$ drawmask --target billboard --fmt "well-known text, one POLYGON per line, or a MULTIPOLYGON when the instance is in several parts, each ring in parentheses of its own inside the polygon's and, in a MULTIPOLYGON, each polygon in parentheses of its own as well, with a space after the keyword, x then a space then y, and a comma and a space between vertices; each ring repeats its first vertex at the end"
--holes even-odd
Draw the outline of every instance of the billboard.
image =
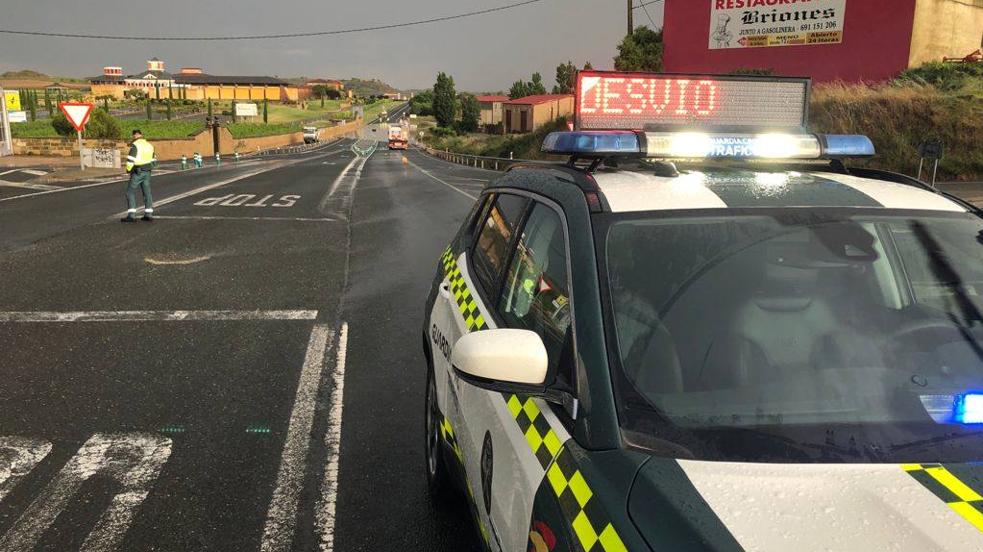
POLYGON ((806 45, 836 44, 842 42, 846 7, 846 0, 789 0, 779 3, 772 0, 711 0, 709 46, 710 50, 806 45))

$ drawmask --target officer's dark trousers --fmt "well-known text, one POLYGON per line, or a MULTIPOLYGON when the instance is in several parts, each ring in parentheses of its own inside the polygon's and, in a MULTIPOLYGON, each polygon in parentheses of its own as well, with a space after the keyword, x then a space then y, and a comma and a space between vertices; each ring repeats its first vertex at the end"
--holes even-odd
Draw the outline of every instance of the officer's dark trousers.
POLYGON ((142 170, 137 166, 131 173, 129 182, 126 189, 126 199, 129 212, 132 213, 136 211, 136 189, 141 188, 145 209, 152 212, 153 208, 150 183, 151 179, 151 170, 142 170))

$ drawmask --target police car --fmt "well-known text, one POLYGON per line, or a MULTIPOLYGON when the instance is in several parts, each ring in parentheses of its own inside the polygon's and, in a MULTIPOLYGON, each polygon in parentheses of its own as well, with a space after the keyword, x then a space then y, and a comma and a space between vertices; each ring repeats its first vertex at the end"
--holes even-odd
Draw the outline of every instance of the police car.
POLYGON ((849 159, 874 155, 873 144, 864 137, 807 133, 808 80, 585 72, 577 76, 575 126, 545 139, 544 151, 569 156, 568 163, 518 165, 487 187, 440 259, 427 305, 423 341, 427 359, 426 450, 428 484, 438 497, 458 489, 467 497, 484 546, 491 550, 675 551, 983 551, 983 350, 983 221, 974 207, 907 176, 855 166, 849 159))

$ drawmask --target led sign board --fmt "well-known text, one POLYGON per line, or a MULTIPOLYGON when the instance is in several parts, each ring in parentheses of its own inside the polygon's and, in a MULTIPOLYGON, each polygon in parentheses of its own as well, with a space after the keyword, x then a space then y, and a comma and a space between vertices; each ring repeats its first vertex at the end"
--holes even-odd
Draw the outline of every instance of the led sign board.
POLYGON ((667 131, 687 129, 740 131, 753 130, 775 132, 806 127, 809 79, 740 77, 583 71, 577 77, 575 117, 577 129, 644 130, 663 130, 667 131))

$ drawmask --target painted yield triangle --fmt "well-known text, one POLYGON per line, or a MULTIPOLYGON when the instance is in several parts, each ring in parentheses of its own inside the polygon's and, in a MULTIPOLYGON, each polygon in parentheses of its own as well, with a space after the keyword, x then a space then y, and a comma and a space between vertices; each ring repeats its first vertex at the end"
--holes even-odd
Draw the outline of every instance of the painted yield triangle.
POLYGON ((66 117, 76 130, 82 131, 89 118, 94 105, 90 103, 73 103, 65 102, 58 105, 66 117))

